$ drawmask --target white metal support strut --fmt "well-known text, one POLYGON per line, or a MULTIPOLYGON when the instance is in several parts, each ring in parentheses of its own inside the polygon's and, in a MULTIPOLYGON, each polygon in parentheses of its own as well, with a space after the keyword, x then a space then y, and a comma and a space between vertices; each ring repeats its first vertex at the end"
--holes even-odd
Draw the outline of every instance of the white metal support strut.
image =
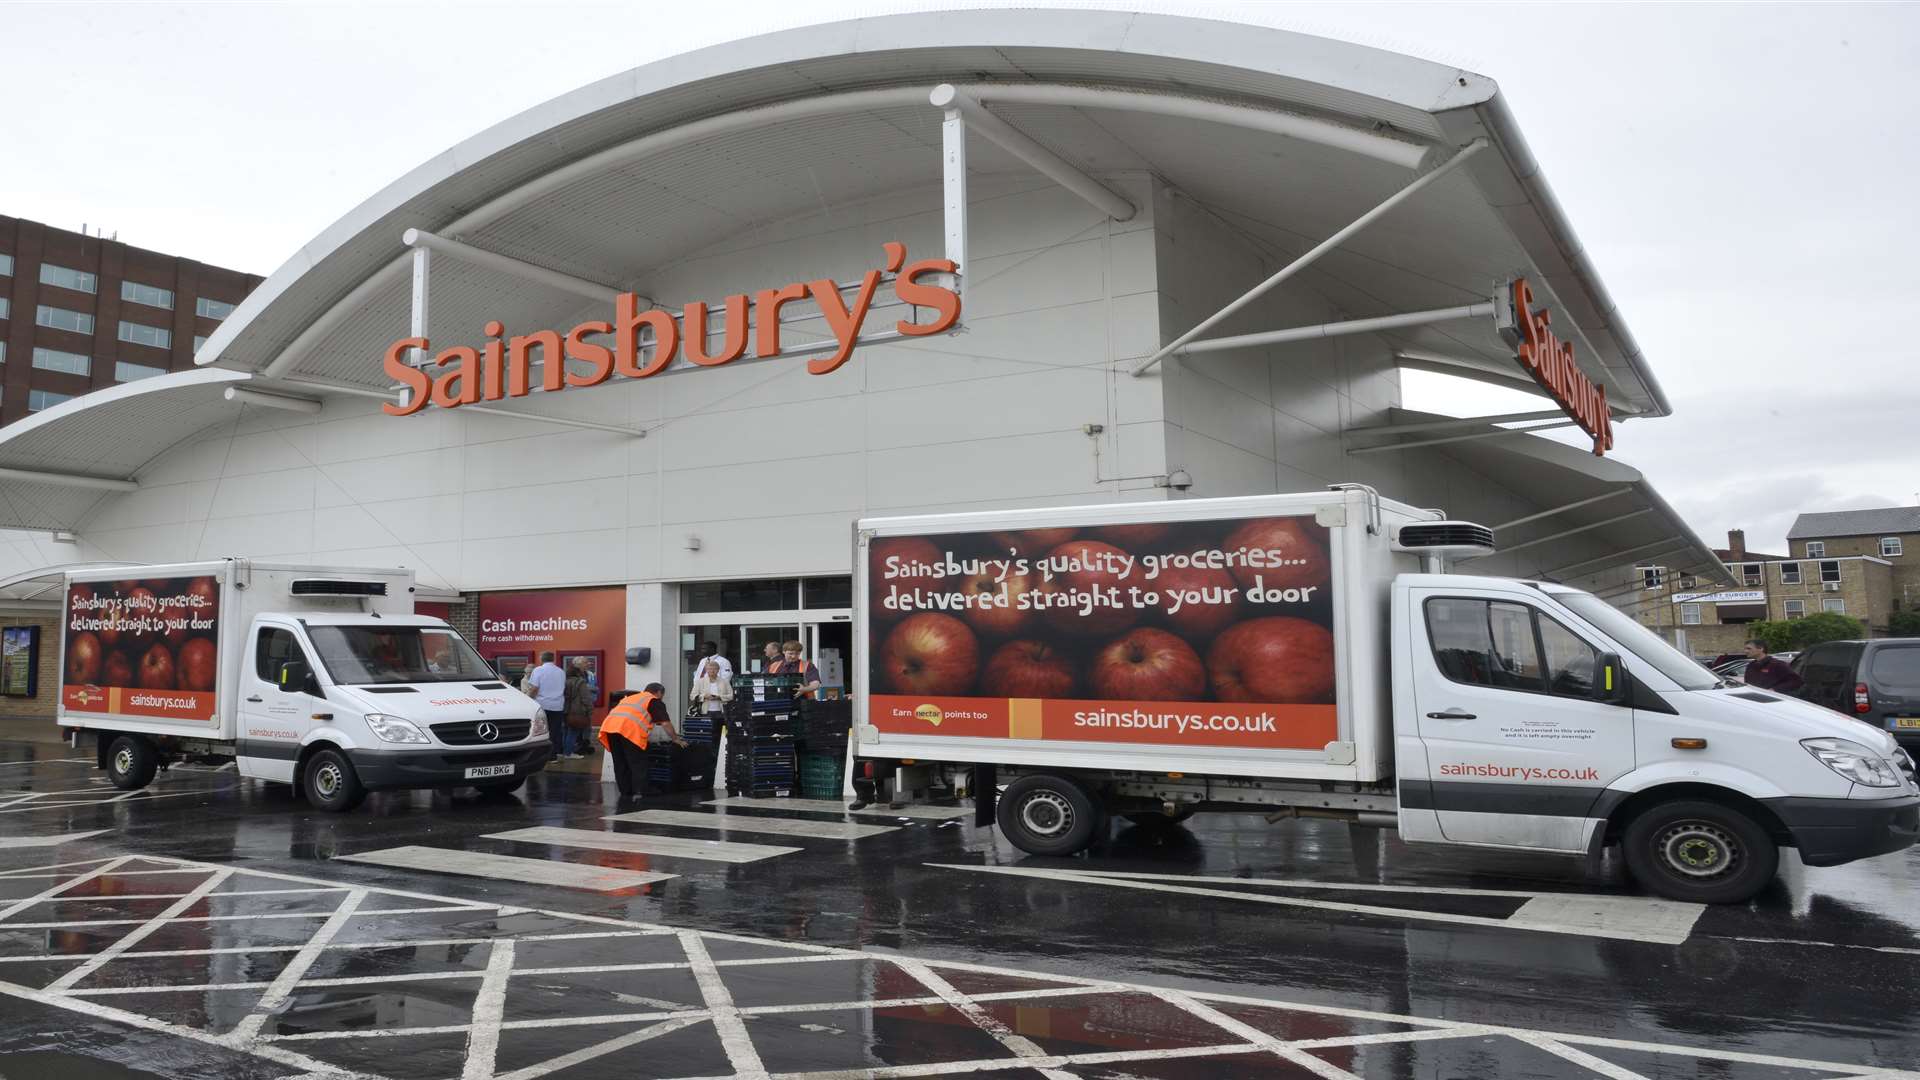
POLYGON ((1495 305, 1491 301, 1450 308, 1352 320, 1190 342, 1175 349, 1175 355, 1183 355, 1287 343, 1382 331, 1494 315, 1495 305))
POLYGON ((1300 272, 1411 197, 1449 174, 1490 144, 1485 137, 1478 137, 1463 147, 1444 163, 1419 177, 1247 292, 1154 353, 1136 362, 1131 369, 1131 375, 1142 376, 1161 361, 1273 288, 1300 272))
POLYGON ((948 286, 958 295, 968 271, 968 232, 966 120, 961 109, 950 107, 943 110, 942 141, 944 249, 945 258, 957 267, 948 286))
POLYGON ((1131 202, 992 113, 965 92, 950 84, 940 84, 931 92, 929 100, 936 107, 945 111, 950 121, 957 113, 971 129, 1069 190, 1114 220, 1125 221, 1135 216, 1137 209, 1131 202))
MULTIPOLYGON (((414 251, 416 315, 424 315, 423 256, 436 251, 465 262, 612 305, 623 292, 615 287, 570 275, 495 252, 489 251, 418 229, 407 229, 401 240, 414 251)), ((424 331, 416 324, 415 335, 425 336, 424 331)), ((648 299, 643 306, 650 307, 652 302, 648 299)))
POLYGON ((1345 451, 1351 455, 1402 451, 1416 448, 1524 434, 1540 431, 1575 426, 1577 422, 1572 420, 1564 420, 1555 422, 1524 427, 1508 428, 1428 439, 1352 448, 1345 451))
POLYGON ((1468 554, 1453 561, 1464 562, 1496 555, 1504 555, 1584 533, 1655 512, 1655 507, 1647 507, 1588 524, 1501 548, 1491 552, 1468 554))

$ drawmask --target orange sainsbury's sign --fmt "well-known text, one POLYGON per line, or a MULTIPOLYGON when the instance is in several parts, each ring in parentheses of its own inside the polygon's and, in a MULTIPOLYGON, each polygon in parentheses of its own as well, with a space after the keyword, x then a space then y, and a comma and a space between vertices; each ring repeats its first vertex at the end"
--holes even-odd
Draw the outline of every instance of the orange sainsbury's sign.
POLYGON ((1511 320, 1501 322, 1503 333, 1515 344, 1520 363, 1537 382, 1593 440, 1594 454, 1601 455, 1614 445, 1604 388, 1593 383, 1576 364, 1573 345, 1558 338, 1550 327, 1550 312, 1533 308, 1534 294, 1524 278, 1518 278, 1510 284, 1511 320))
POLYGON ((482 329, 489 340, 479 349, 461 345, 442 350, 428 363, 416 367, 405 360, 409 351, 432 351, 428 337, 404 337, 385 349, 385 373, 407 392, 404 402, 383 404, 385 413, 405 417, 431 405, 447 409, 530 394, 535 352, 541 356, 541 391, 600 385, 614 377, 643 379, 665 371, 679 354, 695 366, 715 367, 739 360, 751 345, 755 358, 779 357, 789 347, 782 337, 781 308, 791 302, 812 300, 831 331, 835 349, 808 361, 808 372, 821 376, 839 369, 851 356, 882 281, 892 273, 895 297, 910 306, 931 308, 937 317, 930 322, 897 321, 896 332, 910 337, 945 333, 959 320, 961 302, 955 290, 922 280, 932 275, 955 273, 956 265, 947 259, 926 259, 907 264, 904 243, 887 242, 882 266, 865 272, 849 304, 836 280, 824 278, 726 297, 719 346, 710 350, 709 305, 701 300, 687 303, 679 315, 665 308, 641 309, 637 293, 619 294, 612 320, 587 320, 566 331, 544 330, 508 337, 500 320, 489 320, 482 329), (651 340, 642 343, 642 330, 651 330, 651 340))

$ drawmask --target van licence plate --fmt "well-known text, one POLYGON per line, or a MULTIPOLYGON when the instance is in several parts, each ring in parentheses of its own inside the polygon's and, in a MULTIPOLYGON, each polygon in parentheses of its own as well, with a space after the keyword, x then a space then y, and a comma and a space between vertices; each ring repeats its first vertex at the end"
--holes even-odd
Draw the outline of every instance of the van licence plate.
POLYGON ((1908 716, 1904 717, 1894 717, 1892 726, 1897 729, 1920 729, 1920 716, 1908 716))
POLYGON ((474 779, 513 776, 515 767, 510 763, 497 765, 479 766, 466 768, 463 775, 465 779, 474 779))

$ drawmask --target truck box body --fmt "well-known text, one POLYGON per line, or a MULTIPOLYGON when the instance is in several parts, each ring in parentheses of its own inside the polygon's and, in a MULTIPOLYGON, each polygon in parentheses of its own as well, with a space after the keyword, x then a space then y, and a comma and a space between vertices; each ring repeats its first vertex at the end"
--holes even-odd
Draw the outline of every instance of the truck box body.
POLYGON ((61 725, 225 741, 238 738, 238 685, 247 635, 257 615, 268 611, 320 615, 363 613, 410 615, 413 611, 413 575, 407 570, 302 567, 231 560, 76 571, 69 575, 60 656, 61 686, 57 720, 61 725))
POLYGON ((1390 527, 1436 516, 1356 489, 1302 494, 861 520, 856 527, 856 655, 867 659, 871 692, 854 702, 859 756, 1355 782, 1374 782, 1392 774, 1386 603, 1395 572, 1418 569, 1417 557, 1391 549, 1390 527))

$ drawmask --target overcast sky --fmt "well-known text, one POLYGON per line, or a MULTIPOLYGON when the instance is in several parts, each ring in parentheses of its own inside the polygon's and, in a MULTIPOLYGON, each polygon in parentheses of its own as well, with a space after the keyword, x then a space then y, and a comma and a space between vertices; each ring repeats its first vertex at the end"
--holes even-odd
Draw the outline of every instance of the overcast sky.
MULTIPOLYGON (((1744 526, 1752 548, 1777 551, 1796 512, 1920 502, 1920 393, 1909 367, 1915 349, 1900 314, 1920 295, 1915 190, 1920 154, 1911 111, 1920 97, 1920 5, 1411 5, 1110 2, 1096 5, 1239 19, 1368 44, 1470 69, 1498 80, 1558 195, 1677 408, 1675 417, 1618 426, 1616 456, 1643 469, 1710 544, 1744 526)), ((129 243, 265 275, 351 207, 424 159, 507 116, 606 75, 692 48, 826 18, 822 5, 727 0, 688 5, 548 3, 499 6, 363 4, 0 4, 10 102, 0 117, 0 212, 67 228, 104 227, 129 243)), ((1538 400, 1410 374, 1408 405, 1471 416, 1538 407, 1538 400)), ((834 18, 928 8, 984 5, 848 3, 832 6, 834 18)))

